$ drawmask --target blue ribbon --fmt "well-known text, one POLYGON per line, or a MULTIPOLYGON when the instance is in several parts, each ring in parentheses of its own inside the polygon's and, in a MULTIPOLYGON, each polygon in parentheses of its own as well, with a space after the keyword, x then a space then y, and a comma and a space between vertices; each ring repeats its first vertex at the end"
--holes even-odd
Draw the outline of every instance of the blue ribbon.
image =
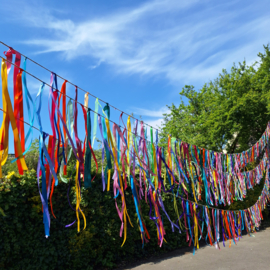
MULTIPOLYGON (((132 175, 130 175, 131 188, 134 200, 135 207, 136 211, 139 221, 140 229, 142 234, 144 231, 143 225, 142 223, 141 216, 139 211, 138 202, 139 200, 138 199, 137 192, 135 187, 134 180, 132 175)), ((144 241, 143 239, 143 244, 144 242, 144 241)), ((144 239, 143 237, 141 238, 144 239)))

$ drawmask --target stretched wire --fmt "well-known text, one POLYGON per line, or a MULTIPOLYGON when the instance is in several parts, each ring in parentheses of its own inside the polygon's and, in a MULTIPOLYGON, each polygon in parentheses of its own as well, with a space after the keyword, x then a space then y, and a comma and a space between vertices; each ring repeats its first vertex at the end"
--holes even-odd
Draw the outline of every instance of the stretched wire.
MULTIPOLYGON (((44 69, 51 73, 55 74, 58 77, 66 81, 70 84, 76 87, 80 90, 86 93, 95 98, 97 98, 104 103, 109 105, 109 106, 130 117, 135 120, 139 121, 152 128, 162 133, 162 131, 148 124, 141 120, 140 120, 125 112, 99 98, 87 91, 67 80, 61 76, 52 71, 40 64, 23 54, 19 52, 19 53, 30 61, 34 63, 44 69)), ((28 74, 42 82, 51 87, 51 86, 41 80, 33 75, 25 71, 28 74)), ((15 50, 10 46, 1 41, 0 42, 0 43, 9 48, 15 50)), ((143 138, 142 137, 132 132, 131 133, 133 134, 141 138, 143 138)), ((241 153, 234 153, 230 155, 234 155, 239 154, 241 153)), ((196 146, 200 149, 200 150, 205 148, 196 146)), ((83 104, 77 101, 76 102, 84 106, 83 104)), ((73 100, 75 100, 67 95, 65 95, 73 100)), ((110 120, 109 121, 111 122, 116 124, 116 123, 110 120)), ((54 88, 52 88, 58 91, 59 93, 59 90, 54 88)), ((213 152, 217 153, 221 153, 219 152, 213 151, 213 152)), ((175 139, 177 139, 181 141, 181 139, 177 138, 175 139)), ((10 62, 12 64, 17 67, 19 66, 17 66, 10 62)), ((92 111, 95 113, 96 113, 93 109, 92 111)), ((222 151, 221 154, 224 154, 222 151)), ((0 58, 4 59, 3 57, 0 58)), ((100 115, 103 117, 105 116, 100 115)), ((121 127, 120 124, 119 127, 121 127)))
MULTIPOLYGON (((20 68, 20 70, 31 76, 42 83, 43 83, 48 86, 52 89, 60 93, 62 92, 61 91, 53 87, 47 83, 43 81, 34 75, 27 71, 21 68, 15 64, 1 56, 0 57, 0 58, 16 67, 20 68)), ((73 98, 66 94, 61 93, 64 95, 72 100, 76 102, 85 108, 106 119, 106 117, 102 115, 101 115, 93 110, 89 107, 83 106, 85 105, 78 101, 77 101, 73 98)), ((149 140, 147 140, 139 135, 131 131, 130 132, 130 133, 151 143, 149 140)), ((110 121, 110 122, 117 125, 121 128, 124 128, 120 125, 119 125, 115 122, 109 119, 107 120, 110 121)), ((157 143, 152 142, 155 144, 157 143)))
MULTIPOLYGON (((123 111, 105 101, 101 99, 87 91, 71 82, 59 75, 52 71, 35 61, 23 54, 19 52, 19 53, 30 61, 44 69, 48 71, 49 72, 54 73, 55 75, 63 80, 67 81, 70 84, 76 87, 80 90, 84 92, 84 93, 88 93, 91 96, 95 98, 97 98, 102 102, 109 105, 111 107, 128 116, 129 116, 135 120, 141 121, 142 122, 146 125, 160 132, 162 131, 148 124, 143 121, 138 119, 123 111)), ((0 42, 0 43, 9 48, 14 50, 13 48, 1 41, 0 42)), ((16 51, 18 52, 17 49, 16 51)))

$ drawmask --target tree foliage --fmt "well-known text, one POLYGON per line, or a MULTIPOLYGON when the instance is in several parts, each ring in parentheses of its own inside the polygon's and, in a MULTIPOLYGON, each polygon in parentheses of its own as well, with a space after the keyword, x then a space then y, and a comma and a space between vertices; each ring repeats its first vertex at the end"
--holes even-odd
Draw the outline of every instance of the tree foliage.
POLYGON ((200 90, 196 91, 194 86, 186 85, 179 94, 187 99, 188 103, 184 102, 182 98, 178 107, 173 104, 168 107, 171 112, 165 115, 165 123, 163 127, 163 142, 166 135, 170 134, 174 137, 178 138, 191 144, 195 144, 201 147, 217 151, 222 151, 225 147, 228 153, 239 152, 247 149, 259 139, 266 128, 267 123, 270 119, 270 59, 270 53, 269 46, 264 46, 264 53, 258 53, 259 61, 249 67, 245 61, 237 66, 233 65, 230 72, 223 70, 216 79, 205 84, 200 90))
MULTIPOLYGON (((30 148, 28 152, 26 153, 25 158, 26 163, 29 170, 33 170, 32 169, 36 170, 38 162, 39 154, 39 141, 38 139, 34 139, 32 143, 30 148)), ((10 172, 14 172, 18 173, 18 170, 17 163, 13 161, 13 157, 12 159, 8 158, 7 162, 5 164, 2 168, 3 172, 3 175, 7 175, 10 172)))

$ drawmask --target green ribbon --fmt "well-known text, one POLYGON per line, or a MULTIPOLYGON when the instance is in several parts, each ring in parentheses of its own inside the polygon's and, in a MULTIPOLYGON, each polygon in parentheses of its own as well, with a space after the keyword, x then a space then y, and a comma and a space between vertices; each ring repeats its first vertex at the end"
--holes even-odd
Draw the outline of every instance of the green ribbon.
MULTIPOLYGON (((112 169, 112 167, 111 158, 110 153, 106 146, 105 149, 105 150, 107 161, 107 165, 105 171, 105 175, 107 170, 108 169, 112 169)), ((108 104, 108 103, 104 106, 103 111, 103 112, 108 119, 110 119, 110 108, 108 104)), ((102 118, 103 129, 103 133, 104 139, 108 141, 107 135, 108 131, 106 133, 106 126, 104 118, 102 118)))
POLYGON ((94 149, 94 144, 96 137, 97 131, 97 127, 98 111, 98 107, 99 105, 98 98, 96 98, 95 105, 95 109, 94 122, 93 135, 92 146, 94 149))
MULTIPOLYGON (((73 108, 73 104, 71 100, 72 99, 70 99, 67 105, 67 124, 68 132, 70 133, 71 137, 72 138, 73 138, 74 128, 74 119, 73 108)), ((63 172, 64 164, 64 160, 62 160, 61 163, 59 176, 62 182, 67 183, 69 182, 69 179, 65 178, 63 172)), ((71 156, 73 151, 72 148, 70 148, 67 159, 67 164, 71 156)), ((64 139, 67 139, 67 135, 66 138, 64 139)))
POLYGON ((91 151, 89 145, 90 142, 91 144, 91 123, 90 110, 88 110, 87 115, 87 132, 86 147, 85 159, 84 170, 84 184, 85 188, 91 187, 91 151))

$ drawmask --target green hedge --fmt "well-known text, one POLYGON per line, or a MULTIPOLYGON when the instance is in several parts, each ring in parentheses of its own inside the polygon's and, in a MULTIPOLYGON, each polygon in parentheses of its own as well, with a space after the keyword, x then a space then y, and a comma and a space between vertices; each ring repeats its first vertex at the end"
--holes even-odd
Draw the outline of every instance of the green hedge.
MULTIPOLYGON (((73 222, 77 217, 69 206, 67 199, 68 184, 59 183, 53 196, 53 207, 57 219, 51 218, 51 235, 47 240, 44 235, 41 204, 36 181, 36 172, 27 172, 24 177, 13 176, 9 179, 3 179, 0 186, 0 204, 5 216, 0 215, 0 268, 10 269, 92 269, 111 268, 122 261, 128 261, 147 256, 154 253, 168 251, 185 245, 185 234, 172 233, 170 224, 164 215, 165 228, 167 233, 166 238, 168 244, 164 243, 161 249, 157 244, 156 226, 147 217, 149 213, 149 208, 146 203, 142 203, 142 209, 151 239, 143 248, 138 227, 131 190, 127 188, 126 197, 128 212, 133 224, 133 228, 129 226, 125 245, 121 248, 123 238, 119 238, 120 221, 116 211, 112 190, 108 192, 102 192, 101 179, 96 179, 91 188, 82 190, 82 208, 87 218, 87 229, 78 234, 76 225, 65 229, 65 225, 73 222)), ((175 216, 172 202, 168 199, 165 206, 172 218, 175 216)), ((71 185, 70 199, 74 207, 74 181, 71 185)))
MULTIPOLYGON (((9 178, 2 178, 0 185, 0 255, 0 268, 9 269, 90 269, 114 268, 120 262, 134 260, 154 254, 165 252, 187 245, 185 241, 185 233, 171 232, 171 225, 163 214, 167 241, 160 249, 157 243, 157 234, 155 224, 148 219, 149 211, 148 205, 142 200, 142 210, 151 239, 143 248, 138 228, 134 205, 130 188, 126 192, 127 209, 134 227, 128 227, 127 241, 121 249, 123 238, 119 238, 120 222, 114 205, 113 190, 102 192, 102 186, 100 178, 96 179, 91 188, 82 190, 82 207, 87 219, 87 229, 78 234, 76 224, 66 229, 65 225, 72 223, 76 218, 75 212, 69 207, 67 196, 68 184, 59 183, 53 196, 53 207, 57 219, 51 218, 51 235, 47 240, 44 235, 41 204, 36 181, 36 171, 30 171, 22 177, 14 175, 9 178)), ((172 198, 167 195, 165 202, 165 208, 174 222, 176 218, 173 206, 172 198)), ((71 182, 70 200, 74 207, 74 182, 71 182)), ((261 189, 260 185, 257 189, 261 189)))

